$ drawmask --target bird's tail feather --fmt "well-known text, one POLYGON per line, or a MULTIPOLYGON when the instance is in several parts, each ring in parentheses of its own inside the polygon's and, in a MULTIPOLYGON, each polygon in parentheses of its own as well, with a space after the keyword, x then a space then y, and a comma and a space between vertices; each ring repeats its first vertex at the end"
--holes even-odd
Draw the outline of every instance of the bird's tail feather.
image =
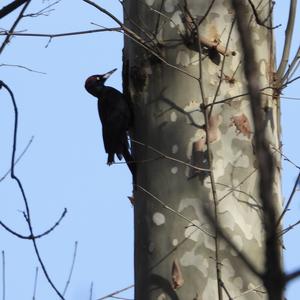
POLYGON ((132 155, 129 151, 127 147, 124 147, 123 152, 122 154, 127 164, 127 165, 131 172, 133 177, 133 182, 135 185, 136 181, 136 164, 132 155))

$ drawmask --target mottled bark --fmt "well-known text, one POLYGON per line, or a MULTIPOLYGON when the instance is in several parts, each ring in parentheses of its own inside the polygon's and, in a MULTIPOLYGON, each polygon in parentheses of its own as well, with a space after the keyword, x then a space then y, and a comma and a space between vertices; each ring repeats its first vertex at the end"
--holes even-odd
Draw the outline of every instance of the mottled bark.
MULTIPOLYGON (((135 115, 132 146, 138 166, 137 183, 134 196, 135 228, 135 300, 187 299, 194 300, 226 299, 233 298, 254 300, 266 298, 265 290, 259 278, 248 269, 239 256, 220 236, 207 216, 209 212, 238 249, 246 255, 258 271, 264 272, 264 238, 263 215, 258 183, 257 161, 253 139, 254 128, 244 71, 243 53, 232 7, 230 1, 170 0, 144 0, 136 1, 126 0, 124 5, 125 24, 143 38, 144 47, 125 37, 124 60, 124 91, 133 104, 135 115)), ((268 143, 278 149, 279 113, 277 98, 273 98, 272 86, 274 61, 272 31, 257 24, 250 6, 245 13, 253 37, 259 73, 258 83, 263 90, 261 108, 264 117, 268 143)), ((274 155, 276 170, 273 192, 274 205, 280 207, 279 158, 274 155)), ((253 1, 262 20, 268 16, 269 7, 258 1, 253 1)))

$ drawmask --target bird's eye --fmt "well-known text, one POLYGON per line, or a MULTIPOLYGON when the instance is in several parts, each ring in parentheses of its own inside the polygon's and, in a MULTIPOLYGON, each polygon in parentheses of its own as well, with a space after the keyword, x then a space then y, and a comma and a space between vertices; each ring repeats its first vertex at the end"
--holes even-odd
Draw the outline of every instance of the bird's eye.
POLYGON ((100 77, 96 77, 96 80, 99 81, 100 79, 100 77))

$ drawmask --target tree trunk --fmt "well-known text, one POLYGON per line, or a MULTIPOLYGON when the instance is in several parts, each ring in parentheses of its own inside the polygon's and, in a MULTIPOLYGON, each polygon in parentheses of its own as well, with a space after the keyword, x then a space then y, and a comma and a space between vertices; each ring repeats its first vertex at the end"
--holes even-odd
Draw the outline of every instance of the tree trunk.
MULTIPOLYGON (((124 4, 125 25, 142 38, 138 42, 125 37, 124 59, 123 63, 124 92, 133 105, 135 118, 132 133, 132 146, 137 164, 137 179, 134 196, 135 240, 135 300, 162 300, 166 299, 199 300, 230 299, 238 296, 242 299, 263 299, 267 297, 261 281, 246 266, 240 256, 222 237, 216 226, 220 226, 223 232, 236 246, 260 271, 264 271, 264 245, 263 216, 258 187, 259 178, 253 140, 253 123, 243 66, 243 51, 240 44, 234 12, 230 1, 182 0, 144 0, 138 1, 126 0, 124 4)), ((257 24, 250 5, 245 13, 255 46, 257 62, 260 72, 258 82, 263 91, 263 102, 261 106, 264 112, 268 142, 277 149, 279 144, 279 112, 278 103, 269 87, 273 85, 274 60, 272 31, 257 24)), ((274 206, 279 207, 281 194, 279 168, 276 168, 274 187, 274 206)), ((262 20, 269 16, 270 6, 255 0, 254 3, 262 20)), ((274 156, 278 167, 280 158, 274 156)))

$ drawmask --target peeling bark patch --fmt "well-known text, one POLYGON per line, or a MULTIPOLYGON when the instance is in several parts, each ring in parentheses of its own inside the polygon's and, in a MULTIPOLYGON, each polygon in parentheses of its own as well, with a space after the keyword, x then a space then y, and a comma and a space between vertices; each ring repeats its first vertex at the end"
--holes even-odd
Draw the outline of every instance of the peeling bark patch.
MULTIPOLYGON (((202 149, 204 150, 202 151, 206 150, 206 134, 204 130, 203 129, 199 129, 198 131, 197 129, 194 135, 190 140, 187 149, 187 158, 190 159, 192 158, 193 146, 195 142, 198 142, 198 144, 201 140, 201 144, 198 146, 203 145, 202 149)), ((199 148, 197 149, 201 150, 199 148)))
POLYGON ((177 153, 179 148, 177 144, 175 144, 172 146, 172 150, 171 150, 173 154, 176 154, 177 153))
MULTIPOLYGON (((208 259, 204 258, 205 257, 200 254, 196 254, 195 256, 195 250, 191 250, 193 251, 186 251, 182 257, 181 256, 180 262, 182 266, 191 266, 195 267, 202 273, 204 277, 207 277, 208 275, 208 270, 209 266, 208 259)), ((209 298, 202 298, 205 299, 218 299, 216 298, 211 298, 207 297, 209 298)))
POLYGON ((170 119, 172 122, 176 122, 177 118, 177 116, 176 112, 172 112, 170 115, 170 119))
POLYGON ((211 116, 209 120, 208 137, 208 141, 211 143, 219 140, 221 135, 221 133, 219 129, 219 127, 222 121, 222 117, 218 114, 211 116))
POLYGON ((212 238, 205 235, 204 240, 204 244, 206 248, 212 250, 210 251, 215 251, 215 243, 213 239, 212 238))
MULTIPOLYGON (((200 112, 200 102, 193 100, 192 100, 184 107, 184 111, 188 113, 192 118, 194 123, 200 126, 203 125, 204 122, 203 113, 200 112)), ((191 121, 187 116, 187 122, 190 123, 191 121)))
POLYGON ((245 114, 240 114, 242 115, 233 116, 231 119, 231 126, 235 126, 236 130, 236 134, 238 135, 241 133, 248 138, 250 138, 252 132, 250 128, 250 123, 248 119, 245 114))
POLYGON ((181 12, 180 11, 176 11, 172 16, 170 20, 170 27, 173 28, 177 27, 179 32, 183 32, 184 30, 184 26, 182 22, 181 16, 181 12))
POLYGON ((178 207, 179 212, 181 212, 185 209, 189 207, 191 207, 194 211, 199 221, 200 219, 201 221, 202 215, 201 210, 199 206, 199 200, 195 198, 185 198, 180 201, 179 208, 178 207))
POLYGON ((171 279, 172 277, 172 286, 174 290, 180 288, 184 283, 184 279, 181 271, 180 266, 176 258, 175 258, 172 264, 171 279))
POLYGON ((190 63, 190 58, 188 53, 186 52, 188 51, 179 51, 176 58, 176 64, 181 65, 185 67, 189 65, 190 63))
POLYGON ((218 299, 217 284, 217 280, 215 279, 208 278, 207 282, 202 295, 202 299, 218 299))
POLYGON ((171 167, 171 172, 173 175, 177 174, 178 170, 178 167, 173 167, 172 169, 171 167))
POLYGON ((158 226, 160 226, 164 224, 165 222, 165 217, 162 213, 156 212, 155 214, 154 212, 152 219, 154 223, 158 226))

